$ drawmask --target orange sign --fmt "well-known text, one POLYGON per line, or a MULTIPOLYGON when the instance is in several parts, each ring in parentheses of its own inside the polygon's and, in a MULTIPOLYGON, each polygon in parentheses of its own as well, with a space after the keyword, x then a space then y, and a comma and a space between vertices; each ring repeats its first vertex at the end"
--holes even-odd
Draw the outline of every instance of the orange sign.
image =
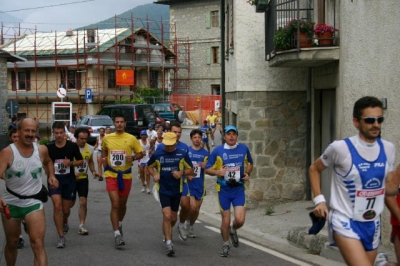
POLYGON ((133 86, 134 84, 134 71, 132 70, 116 70, 116 85, 119 86, 133 86))

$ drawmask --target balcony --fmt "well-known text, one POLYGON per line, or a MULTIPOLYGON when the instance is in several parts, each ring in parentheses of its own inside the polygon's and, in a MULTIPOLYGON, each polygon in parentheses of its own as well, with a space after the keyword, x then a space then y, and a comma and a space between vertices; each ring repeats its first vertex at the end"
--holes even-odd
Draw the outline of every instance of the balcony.
POLYGON ((265 13, 265 37, 266 42, 265 47, 266 59, 271 67, 317 67, 334 62, 339 60, 339 31, 337 31, 336 12, 336 0, 328 1, 306 0, 271 0, 269 5, 265 13), (321 32, 326 32, 326 35, 322 35, 321 32), (317 29, 318 33, 313 32, 317 29))

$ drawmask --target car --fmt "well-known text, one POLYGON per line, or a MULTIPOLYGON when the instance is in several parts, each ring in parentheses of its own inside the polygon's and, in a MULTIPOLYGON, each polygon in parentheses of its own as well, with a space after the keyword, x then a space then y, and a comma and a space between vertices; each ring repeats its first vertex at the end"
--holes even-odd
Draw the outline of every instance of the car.
POLYGON ((120 114, 124 115, 126 122, 126 127, 125 131, 137 137, 139 137, 141 130, 148 130, 148 124, 151 123, 155 124, 158 121, 163 121, 159 119, 158 120, 153 108, 151 104, 113 104, 111 105, 107 105, 103 107, 99 113, 101 115, 107 115, 113 118, 116 114, 120 114))
POLYGON ((106 115, 88 115, 81 117, 78 121, 75 126, 76 128, 81 127, 87 127, 90 133, 90 137, 88 139, 87 143, 91 145, 95 145, 97 137, 100 135, 99 130, 101 128, 105 128, 109 126, 111 128, 111 132, 115 132, 115 129, 113 121, 110 116, 106 115))
POLYGON ((181 107, 178 104, 174 103, 156 103, 152 105, 156 114, 166 120, 170 121, 171 123, 177 121, 181 123, 183 122, 185 118, 185 114, 181 107))

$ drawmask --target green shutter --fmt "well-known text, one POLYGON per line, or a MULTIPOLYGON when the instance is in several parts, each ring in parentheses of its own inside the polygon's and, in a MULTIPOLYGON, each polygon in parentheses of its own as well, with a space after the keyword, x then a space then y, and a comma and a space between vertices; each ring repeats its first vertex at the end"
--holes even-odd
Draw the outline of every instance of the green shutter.
POLYGON ((206 13, 206 27, 207 29, 211 28, 211 13, 212 12, 208 11, 206 13))
POLYGON ((208 47, 206 51, 206 62, 209 66, 211 63, 211 47, 208 47))
POLYGON ((222 60, 224 59, 223 56, 223 50, 222 52, 221 47, 220 45, 218 51, 219 49, 219 62, 217 63, 221 64, 222 60))

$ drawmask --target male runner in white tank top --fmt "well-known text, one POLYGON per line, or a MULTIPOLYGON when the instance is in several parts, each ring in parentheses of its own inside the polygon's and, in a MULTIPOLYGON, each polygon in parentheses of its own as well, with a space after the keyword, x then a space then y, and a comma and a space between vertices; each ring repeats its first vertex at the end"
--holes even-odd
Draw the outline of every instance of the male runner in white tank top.
MULTIPOLYGON (((384 120, 382 104, 380 100, 374 97, 367 96, 360 99, 355 103, 353 113, 353 123, 359 132, 358 134, 349 138, 331 143, 321 156, 311 165, 309 171, 315 206, 314 213, 317 217, 325 217, 329 222, 329 234, 331 243, 336 243, 344 259, 348 265, 373 265, 377 254, 381 227, 380 215, 384 207, 384 195, 398 195, 398 183, 391 173, 395 159, 395 146, 390 142, 380 139, 381 125, 384 120), (320 173, 329 166, 333 166, 331 189, 330 212, 326 206, 325 199, 321 192, 320 181, 320 173)), ((385 261, 377 265, 385 265, 385 261)))

